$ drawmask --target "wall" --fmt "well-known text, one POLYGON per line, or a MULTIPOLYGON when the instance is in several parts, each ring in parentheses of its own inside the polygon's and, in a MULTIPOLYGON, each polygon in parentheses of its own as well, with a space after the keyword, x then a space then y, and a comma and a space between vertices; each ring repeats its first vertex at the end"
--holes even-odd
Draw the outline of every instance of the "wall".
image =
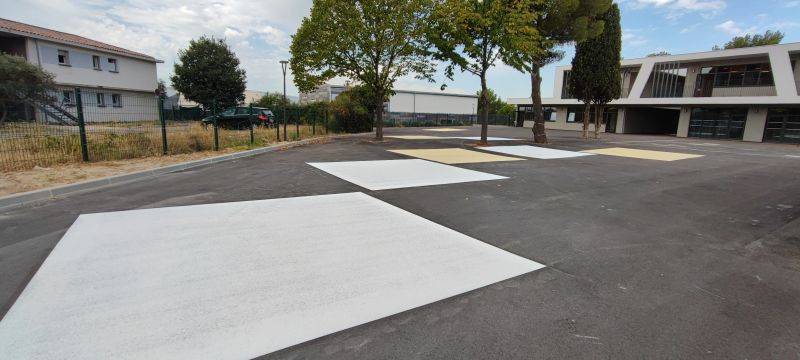
MULTIPOLYGON (((582 131, 583 129, 583 122, 569 123, 567 121, 568 107, 556 107, 556 122, 549 121, 545 122, 545 129, 559 130, 582 131)), ((526 121, 523 127, 527 127, 531 128, 533 125, 533 121, 526 121)), ((601 133, 605 131, 605 125, 603 124, 600 128, 601 133)), ((594 127, 593 123, 590 123, 589 130, 593 131, 594 127)))
POLYGON ((766 107, 749 107, 748 113, 742 141, 757 142, 762 142, 768 112, 766 107))
POLYGON ((685 138, 688 137, 688 133, 691 116, 691 107, 681 107, 680 114, 678 122, 677 132, 676 136, 685 138))
POLYGON ((477 97, 457 96, 442 94, 398 92, 390 98, 389 105, 389 112, 395 112, 418 113, 445 114, 458 114, 471 115, 476 113, 478 101, 477 97))
MULTIPOLYGON (((150 92, 139 92, 93 88, 81 88, 84 117, 86 123, 113 122, 132 122, 143 121, 156 123, 159 121, 158 112, 158 103, 155 94, 150 92), (112 94, 119 94, 121 97, 121 106, 117 107, 113 106, 112 101, 112 94), (105 106, 99 106, 97 94, 102 93, 105 100, 105 106)), ((61 107, 73 115, 77 117, 77 110, 76 106, 63 106, 61 107)), ((37 119, 43 121, 43 114, 37 113, 37 119)), ((65 90, 74 91, 70 88, 63 88, 58 92, 65 90)), ((73 99, 76 99, 73 92, 73 99)))
POLYGON ((41 40, 28 39, 29 47, 29 61, 36 63, 40 58, 42 68, 54 74, 57 83, 67 85, 75 85, 153 92, 157 86, 156 63, 118 55, 63 45, 41 40), (67 50, 69 54, 70 66, 58 65, 58 50, 67 50), (118 67, 118 73, 109 71, 110 66, 107 60, 111 58, 117 59, 118 67), (92 60, 92 55, 100 55, 101 70, 94 70, 92 60))

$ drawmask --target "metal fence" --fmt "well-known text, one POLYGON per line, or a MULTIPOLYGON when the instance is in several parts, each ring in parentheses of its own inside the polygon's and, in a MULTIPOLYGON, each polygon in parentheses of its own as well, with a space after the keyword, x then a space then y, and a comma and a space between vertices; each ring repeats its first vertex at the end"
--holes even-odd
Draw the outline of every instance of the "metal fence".
MULTIPOLYGON (((85 161, 104 161, 222 149, 243 149, 262 146, 285 140, 300 140, 329 133, 329 115, 302 109, 286 110, 287 124, 278 125, 269 121, 260 121, 254 113, 244 115, 232 126, 224 126, 213 121, 206 123, 200 121, 206 113, 197 109, 178 112, 163 107, 162 100, 152 94, 79 88, 64 88, 52 92, 46 101, 28 102, 15 105, 0 128, 0 170, 13 170, 85 161)), ((281 123, 284 114, 278 110, 274 120, 281 123)))
MULTIPOLYGON (((480 123, 477 115, 473 114, 442 114, 420 113, 390 112, 384 118, 384 126, 393 127, 421 127, 444 126, 469 126, 480 123)), ((489 125, 502 125, 513 126, 513 117, 508 115, 491 114, 487 120, 489 125)))

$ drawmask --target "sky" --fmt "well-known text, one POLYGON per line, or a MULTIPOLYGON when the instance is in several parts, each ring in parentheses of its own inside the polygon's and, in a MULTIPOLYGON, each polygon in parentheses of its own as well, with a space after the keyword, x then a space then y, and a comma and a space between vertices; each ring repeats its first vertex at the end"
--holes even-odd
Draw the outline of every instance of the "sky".
MULTIPOLYGON (((282 91, 283 78, 279 61, 290 58, 289 49, 291 38, 303 17, 308 15, 312 0, 306 0, 74 0, 0 0, 1 17, 87 37, 153 56, 165 62, 158 65, 158 77, 168 83, 178 51, 188 45, 189 40, 203 35, 225 38, 239 58, 247 73, 248 89, 264 91, 282 91)), ((785 33, 784 43, 800 42, 800 0, 616 0, 622 10, 623 58, 638 58, 654 52, 665 51, 675 54, 710 50, 714 45, 722 45, 734 36, 757 33, 767 30, 779 30, 785 33)), ((529 97, 531 88, 529 76, 500 63, 488 73, 488 85, 502 98, 529 97)), ((479 79, 470 73, 459 73, 451 81, 439 73, 434 84, 411 77, 402 78, 396 84, 397 89, 438 91, 444 83, 449 91, 475 93, 480 87, 479 79)), ((574 52, 572 46, 565 46, 565 58, 543 69, 542 96, 552 97, 554 66, 569 64, 574 52)), ((297 95, 290 72, 287 76, 287 94, 297 95)))

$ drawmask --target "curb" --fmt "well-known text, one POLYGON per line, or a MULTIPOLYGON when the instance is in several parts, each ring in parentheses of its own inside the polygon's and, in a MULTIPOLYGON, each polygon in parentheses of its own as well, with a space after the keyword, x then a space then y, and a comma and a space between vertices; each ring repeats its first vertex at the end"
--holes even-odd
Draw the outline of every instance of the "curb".
POLYGON ((305 145, 313 144, 320 141, 354 137, 358 137, 364 134, 344 134, 277 144, 259 148, 197 160, 136 172, 48 188, 0 197, 0 211, 10 210, 22 206, 54 199, 107 186, 121 184, 154 177, 205 165, 223 162, 305 145))

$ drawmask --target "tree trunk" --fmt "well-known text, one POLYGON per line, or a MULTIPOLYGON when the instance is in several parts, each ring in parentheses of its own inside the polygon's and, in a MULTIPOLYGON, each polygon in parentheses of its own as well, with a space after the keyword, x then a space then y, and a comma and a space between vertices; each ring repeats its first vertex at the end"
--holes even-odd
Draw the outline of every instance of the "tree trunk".
POLYGON ((377 98, 376 106, 374 112, 375 116, 376 138, 377 141, 383 141, 383 122, 382 118, 383 114, 383 101, 384 97, 382 92, 377 98))
POLYGON ((481 139, 479 145, 488 145, 488 104, 487 89, 486 76, 485 72, 480 75, 481 83, 481 95, 480 99, 481 107, 480 121, 481 125, 481 139))
POLYGON ((600 130, 600 126, 603 124, 604 106, 599 104, 597 105, 596 106, 595 127, 595 139, 599 139, 600 130))
POLYGON ((591 103, 587 102, 586 104, 585 102, 583 121, 583 131, 582 135, 583 139, 588 139, 588 133, 590 118, 591 107, 591 103))
POLYGON ((531 96, 534 115, 534 124, 532 130, 534 138, 534 143, 541 144, 547 143, 547 138, 546 134, 545 121, 543 117, 543 112, 540 87, 541 87, 540 65, 536 64, 532 64, 531 77, 531 96))
POLYGON ((5 104, 6 103, 0 103, 0 108, 2 108, 2 113, 0 113, 0 126, 3 126, 7 116, 8 112, 8 110, 5 104))

